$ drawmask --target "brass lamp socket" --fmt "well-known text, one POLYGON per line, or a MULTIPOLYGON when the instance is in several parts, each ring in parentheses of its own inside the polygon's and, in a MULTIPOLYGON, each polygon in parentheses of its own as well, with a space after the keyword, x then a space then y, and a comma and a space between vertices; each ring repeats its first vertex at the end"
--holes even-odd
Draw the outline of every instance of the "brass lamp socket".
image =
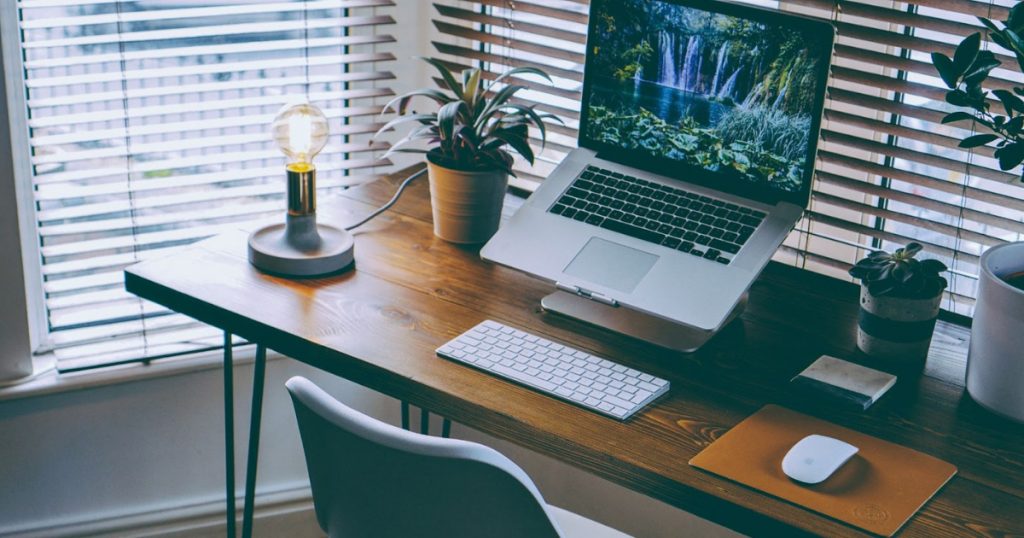
POLYGON ((306 216, 316 214, 316 195, 315 166, 308 163, 293 163, 286 166, 287 176, 287 206, 288 214, 294 216, 306 216))

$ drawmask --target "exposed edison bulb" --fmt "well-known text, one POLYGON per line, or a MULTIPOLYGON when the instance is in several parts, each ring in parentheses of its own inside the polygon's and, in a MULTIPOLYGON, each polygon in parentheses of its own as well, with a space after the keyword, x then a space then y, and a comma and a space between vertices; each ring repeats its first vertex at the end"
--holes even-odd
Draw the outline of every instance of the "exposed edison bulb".
POLYGON ((325 146, 329 137, 329 128, 327 118, 317 106, 307 103, 300 103, 284 107, 275 118, 272 124, 272 135, 276 145, 288 158, 288 169, 298 172, 305 172, 313 169, 312 160, 325 146))

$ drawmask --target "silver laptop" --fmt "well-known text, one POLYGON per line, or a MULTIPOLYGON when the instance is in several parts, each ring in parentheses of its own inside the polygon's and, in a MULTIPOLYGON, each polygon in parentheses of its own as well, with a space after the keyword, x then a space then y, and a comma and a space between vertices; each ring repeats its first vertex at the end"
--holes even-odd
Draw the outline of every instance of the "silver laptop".
POLYGON ((707 332, 719 329, 800 218, 808 203, 834 36, 834 27, 824 22, 746 6, 703 0, 593 0, 591 10, 578 145, 481 252, 483 258, 533 274, 599 302, 624 307, 707 332))

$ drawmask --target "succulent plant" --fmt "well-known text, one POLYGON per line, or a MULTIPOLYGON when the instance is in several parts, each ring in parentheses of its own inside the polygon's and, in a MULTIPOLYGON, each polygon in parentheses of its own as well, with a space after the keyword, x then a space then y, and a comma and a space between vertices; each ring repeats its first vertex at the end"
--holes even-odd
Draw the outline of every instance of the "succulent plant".
POLYGON ((933 259, 917 260, 914 256, 923 249, 919 243, 911 243, 891 254, 884 251, 873 251, 848 271, 850 275, 861 280, 871 294, 876 297, 885 295, 912 298, 931 298, 941 293, 948 285, 947 280, 938 274, 947 271, 947 267, 940 261, 933 259))
POLYGON ((546 140, 545 118, 563 123, 557 116, 535 111, 533 106, 509 102, 512 97, 527 86, 508 82, 508 77, 525 74, 536 75, 550 82, 550 77, 540 69, 527 67, 512 69, 502 74, 486 85, 480 68, 467 69, 461 72, 461 82, 440 62, 434 59, 418 57, 437 69, 452 96, 435 88, 420 89, 398 97, 384 107, 382 115, 393 109, 400 116, 382 127, 373 138, 404 123, 418 123, 404 138, 395 143, 382 159, 396 153, 423 153, 436 165, 460 171, 473 171, 499 168, 515 176, 512 168, 513 158, 506 148, 510 147, 532 165, 535 157, 529 142, 529 126, 537 127, 543 144, 546 140), (415 96, 432 100, 441 107, 436 113, 407 112, 409 103, 415 96), (426 141, 429 149, 411 148, 406 146, 416 141, 426 141))

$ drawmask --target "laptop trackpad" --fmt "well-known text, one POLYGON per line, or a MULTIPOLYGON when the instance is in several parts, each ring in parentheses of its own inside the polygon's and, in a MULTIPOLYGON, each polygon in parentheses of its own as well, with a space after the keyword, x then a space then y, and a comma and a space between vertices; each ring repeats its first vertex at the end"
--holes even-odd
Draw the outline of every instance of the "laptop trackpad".
POLYGON ((593 237, 565 269, 565 273, 605 287, 627 293, 631 293, 658 260, 659 256, 595 237, 593 237))

